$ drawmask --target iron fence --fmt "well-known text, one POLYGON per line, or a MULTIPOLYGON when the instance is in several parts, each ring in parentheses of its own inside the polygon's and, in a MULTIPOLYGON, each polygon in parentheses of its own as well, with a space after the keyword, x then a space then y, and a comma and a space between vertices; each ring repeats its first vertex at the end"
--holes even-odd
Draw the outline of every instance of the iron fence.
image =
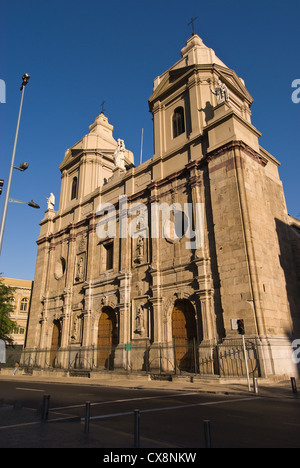
MULTIPOLYGON (((245 356, 242 341, 237 339, 227 340, 221 343, 213 345, 209 344, 205 345, 197 343, 195 339, 183 344, 180 340, 175 340, 171 343, 134 343, 116 347, 109 345, 105 347, 74 347, 40 350, 27 348, 22 351, 21 366, 28 370, 37 368, 44 369, 62 369, 70 371, 104 371, 123 370, 127 372, 143 372, 147 374, 172 375, 179 375, 192 374, 206 376, 227 376, 242 377, 246 376, 245 356)), ((245 339, 246 356, 250 375, 254 377, 261 377, 259 361, 259 345, 256 338, 245 339)))

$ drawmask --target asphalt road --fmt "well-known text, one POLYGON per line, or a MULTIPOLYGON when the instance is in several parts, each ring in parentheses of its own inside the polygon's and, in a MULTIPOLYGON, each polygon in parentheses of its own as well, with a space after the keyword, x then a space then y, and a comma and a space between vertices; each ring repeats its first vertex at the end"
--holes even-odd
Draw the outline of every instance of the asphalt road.
POLYGON ((206 444, 204 434, 204 421, 210 421, 211 448, 300 448, 300 400, 296 398, 271 398, 254 395, 223 395, 192 391, 185 391, 134 389, 89 385, 61 384, 34 382, 0 381, 0 399, 4 399, 4 406, 0 407, 0 448, 26 447, 43 448, 51 447, 64 448, 99 448, 113 449, 134 447, 134 410, 140 410, 140 448, 179 449, 204 448, 206 444), (45 395, 50 395, 49 414, 47 421, 41 421, 41 413, 37 411, 41 406, 45 395), (90 417, 89 432, 84 432, 86 401, 90 401, 90 417), (11 408, 17 402, 22 402, 22 409, 11 408))

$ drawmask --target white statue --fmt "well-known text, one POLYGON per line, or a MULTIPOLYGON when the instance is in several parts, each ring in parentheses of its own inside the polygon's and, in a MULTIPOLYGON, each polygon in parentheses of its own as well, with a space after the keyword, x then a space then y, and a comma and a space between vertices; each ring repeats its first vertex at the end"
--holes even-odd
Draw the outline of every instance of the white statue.
POLYGON ((217 100, 218 104, 224 101, 229 102, 229 95, 227 87, 224 83, 223 84, 219 78, 217 87, 213 90, 210 85, 210 88, 211 92, 217 96, 217 100))
POLYGON ((55 197, 53 193, 50 193, 50 195, 48 199, 46 196, 47 202, 47 209, 52 209, 52 210, 54 209, 55 201, 55 197))
POLYGON ((124 140, 119 139, 117 140, 118 144, 118 145, 114 153, 114 158, 115 166, 118 168, 125 170, 125 147, 124 140))

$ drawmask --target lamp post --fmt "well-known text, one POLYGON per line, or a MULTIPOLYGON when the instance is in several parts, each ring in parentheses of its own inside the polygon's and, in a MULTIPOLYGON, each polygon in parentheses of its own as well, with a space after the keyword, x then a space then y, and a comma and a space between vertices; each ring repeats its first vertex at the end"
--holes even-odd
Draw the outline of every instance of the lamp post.
MULTIPOLYGON (((11 185, 12 175, 14 167, 14 162, 17 143, 21 115, 23 102, 25 88, 30 78, 29 74, 25 73, 22 77, 22 82, 20 90, 22 91, 19 111, 16 131, 13 149, 10 168, 7 186, 6 194, 4 204, 2 217, 0 231, 0 253, 1 255, 2 244, 5 225, 7 210, 8 206, 10 189, 11 185)), ((23 171, 28 168, 28 163, 22 163, 18 169, 23 171), (24 164, 27 165, 25 168, 24 164)))

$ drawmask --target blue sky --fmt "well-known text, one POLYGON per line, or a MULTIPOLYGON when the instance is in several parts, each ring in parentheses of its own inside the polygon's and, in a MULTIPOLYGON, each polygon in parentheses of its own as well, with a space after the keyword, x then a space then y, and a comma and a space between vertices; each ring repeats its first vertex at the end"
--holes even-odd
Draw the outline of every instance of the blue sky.
MULTIPOLYGON (((30 165, 26 172, 14 171, 10 197, 25 201, 35 200, 41 207, 40 211, 14 203, 9 204, 0 263, 0 271, 4 276, 34 280, 39 224, 46 209, 46 197, 53 191, 58 206, 60 190, 60 172, 58 168, 66 150, 88 133, 88 128, 101 110, 101 102, 105 101, 105 113, 114 128, 114 137, 124 139, 126 147, 134 152, 136 164, 139 164, 141 135, 143 129, 143 161, 153 155, 153 129, 147 101, 152 92, 153 80, 180 59, 180 52, 192 32, 189 20, 196 16, 195 31, 223 62, 245 80, 246 87, 254 99, 252 107, 252 123, 262 134, 260 144, 281 162, 280 175, 283 184, 289 213, 294 216, 300 216, 299 190, 299 123, 300 105, 292 102, 292 80, 300 79, 299 56, 300 35, 299 30, 300 0, 266 0, 254 1, 234 0, 206 2, 193 0, 110 1, 28 0, 2 0, 0 7, 0 38, 1 42, 0 77, 6 84, 6 103, 0 103, 0 177, 7 181, 19 109, 21 76, 28 72, 31 78, 25 92, 15 164, 27 161, 30 165)), ((5 184, 0 200, 1 215, 6 189, 5 184)))

